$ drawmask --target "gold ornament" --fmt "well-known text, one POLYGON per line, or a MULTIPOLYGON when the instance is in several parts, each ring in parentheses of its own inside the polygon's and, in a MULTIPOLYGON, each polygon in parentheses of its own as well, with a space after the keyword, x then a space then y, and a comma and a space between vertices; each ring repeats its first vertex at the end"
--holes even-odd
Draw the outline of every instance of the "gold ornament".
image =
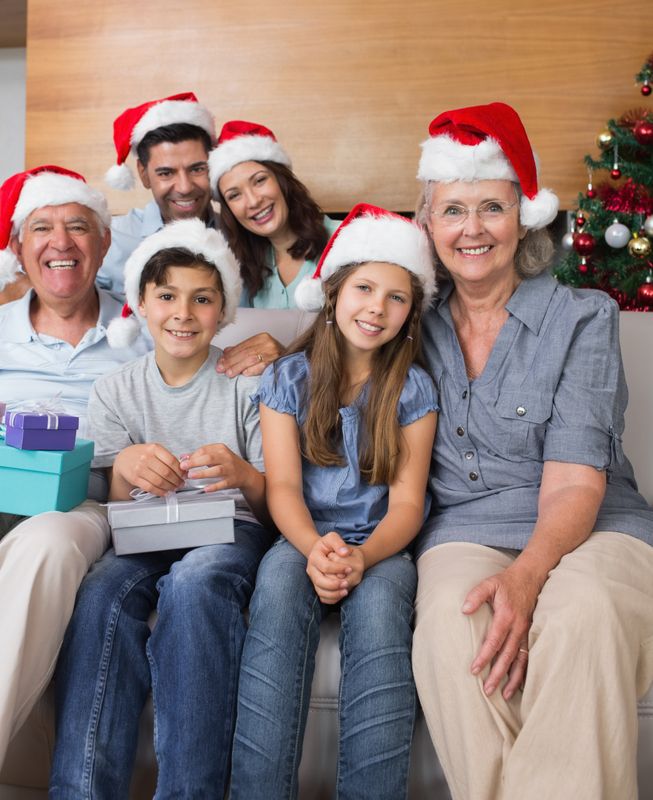
POLYGON ((613 145, 614 137, 613 133, 608 129, 606 128, 598 134, 596 139, 596 143, 599 148, 604 151, 608 150, 613 145))
POLYGON ((627 244, 629 254, 634 257, 639 258, 645 258, 650 255, 652 248, 650 240, 644 236, 638 236, 632 238, 627 244))

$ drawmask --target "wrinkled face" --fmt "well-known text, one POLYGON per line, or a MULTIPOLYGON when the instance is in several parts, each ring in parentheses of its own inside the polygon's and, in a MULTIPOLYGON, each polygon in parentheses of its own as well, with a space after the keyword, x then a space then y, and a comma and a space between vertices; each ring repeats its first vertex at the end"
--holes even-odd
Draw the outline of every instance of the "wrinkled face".
POLYGON ((344 281, 337 296, 335 311, 335 321, 347 342, 350 353, 371 355, 374 351, 393 339, 399 332, 409 315, 412 305, 412 289, 410 276, 407 270, 394 264, 379 262, 367 262, 356 268, 344 281))
POLYGON ((491 283, 503 277, 515 275, 514 257, 519 242, 526 232, 520 225, 518 197, 513 183, 507 180, 485 180, 474 182, 434 183, 427 226, 439 258, 450 273, 454 282, 491 283))
POLYGON ((155 344, 156 358, 160 366, 169 365, 176 361, 192 359, 200 367, 207 357, 210 343, 224 315, 223 296, 218 286, 217 271, 201 265, 190 267, 171 266, 167 268, 164 284, 147 283, 138 310, 146 320, 149 331, 155 344))
POLYGON ((47 305, 52 301, 82 299, 92 291, 96 275, 110 244, 111 237, 109 229, 103 232, 94 211, 76 202, 62 205, 43 207, 32 212, 24 223, 22 230, 22 243, 17 236, 12 239, 11 246, 21 262, 40 300, 47 305))
POLYGON ((159 208, 164 222, 197 217, 207 222, 210 203, 210 191, 208 167, 208 155, 202 142, 198 140, 187 140, 178 143, 162 142, 149 148, 149 160, 146 167, 138 160, 137 165, 142 184, 150 190, 159 208))
POLYGON ((236 165, 222 176, 218 183, 219 190, 237 221, 247 230, 255 234, 268 238, 280 235, 285 235, 288 231, 288 206, 275 175, 259 162, 247 161, 236 165))

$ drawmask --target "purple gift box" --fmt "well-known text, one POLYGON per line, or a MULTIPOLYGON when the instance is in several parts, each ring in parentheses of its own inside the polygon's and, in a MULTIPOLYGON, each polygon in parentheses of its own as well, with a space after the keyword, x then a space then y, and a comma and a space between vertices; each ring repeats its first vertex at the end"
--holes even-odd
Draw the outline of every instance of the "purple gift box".
POLYGON ((7 445, 24 450, 51 450, 60 451, 73 450, 75 446, 76 432, 79 425, 79 417, 62 414, 23 412, 6 412, 5 417, 6 432, 5 439, 7 445))

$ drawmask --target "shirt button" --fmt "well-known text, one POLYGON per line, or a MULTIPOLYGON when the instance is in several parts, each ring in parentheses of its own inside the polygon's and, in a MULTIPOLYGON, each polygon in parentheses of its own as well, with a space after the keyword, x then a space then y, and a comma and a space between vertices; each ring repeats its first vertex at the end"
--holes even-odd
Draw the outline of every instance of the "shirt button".
POLYGON ((456 430, 457 435, 461 437, 464 436, 465 432, 465 430, 462 426, 458 426, 456 430))
POLYGON ((471 460, 474 456, 474 455, 473 451, 468 451, 464 453, 466 460, 471 460))
POLYGON ((523 417, 527 412, 526 408, 522 406, 518 406, 516 409, 516 412, 518 416, 523 417))
POLYGON ((466 399, 468 393, 467 390, 464 390, 462 394, 462 399, 466 399))
POLYGON ((474 471, 473 471, 469 473, 469 476, 470 480, 475 481, 479 478, 478 473, 474 471))

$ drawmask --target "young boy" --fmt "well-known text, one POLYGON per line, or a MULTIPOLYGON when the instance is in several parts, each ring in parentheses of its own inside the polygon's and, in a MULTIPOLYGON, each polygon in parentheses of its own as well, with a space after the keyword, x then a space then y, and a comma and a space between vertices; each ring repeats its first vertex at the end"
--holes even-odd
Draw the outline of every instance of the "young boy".
MULTIPOLYGON (((241 289, 238 264, 222 235, 195 219, 175 222, 142 242, 125 265, 125 289, 130 308, 146 320, 155 350, 94 383, 89 404, 89 428, 96 447, 94 465, 108 468, 111 499, 128 499, 135 486, 161 496, 178 488, 201 467, 200 476, 216 480, 204 490, 232 489, 236 500, 235 543, 119 557, 110 549, 83 581, 56 672, 57 733, 49 797, 127 798, 135 754, 140 714, 150 689, 153 693, 158 780, 156 797, 222 797, 227 787, 240 655, 245 632, 243 614, 253 589, 258 563, 271 542, 267 513, 258 414, 248 400, 259 380, 240 376, 232 380, 214 370, 221 352, 210 343, 217 330, 233 320, 241 289), (159 618, 152 633, 147 621, 155 607, 159 618)), ((108 338, 122 345, 139 325, 135 317, 113 321, 108 338)))

